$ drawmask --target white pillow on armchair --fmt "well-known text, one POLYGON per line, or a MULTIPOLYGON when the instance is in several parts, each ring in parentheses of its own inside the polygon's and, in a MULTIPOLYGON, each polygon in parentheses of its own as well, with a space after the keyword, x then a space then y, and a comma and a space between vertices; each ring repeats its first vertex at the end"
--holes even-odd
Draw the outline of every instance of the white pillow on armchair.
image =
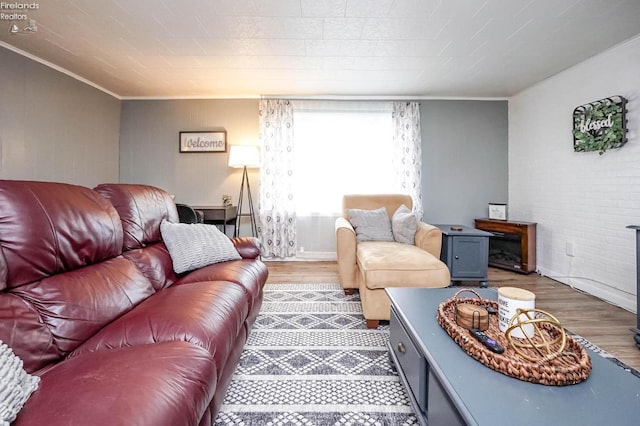
POLYGON ((419 222, 417 216, 406 206, 403 203, 395 212, 391 220, 392 230, 395 241, 407 244, 414 245, 415 241, 415 236, 419 222))

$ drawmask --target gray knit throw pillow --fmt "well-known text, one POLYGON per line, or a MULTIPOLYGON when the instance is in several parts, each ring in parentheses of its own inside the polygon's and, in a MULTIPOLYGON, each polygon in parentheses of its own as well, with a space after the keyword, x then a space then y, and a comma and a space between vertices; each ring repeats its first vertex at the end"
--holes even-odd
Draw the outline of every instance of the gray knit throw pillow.
POLYGON ((356 233, 356 239, 358 242, 369 241, 394 241, 390 220, 385 208, 383 207, 373 210, 349 209, 346 211, 349 221, 352 225, 356 233))
POLYGON ((18 414, 30 396, 37 388, 40 381, 40 377, 28 375, 23 368, 23 361, 14 354, 11 348, 0 340, 0 425, 7 426, 16 419, 18 414))
POLYGON ((163 220, 160 228, 162 237, 171 257, 174 271, 179 274, 212 264, 230 260, 242 259, 230 239, 213 225, 203 224, 171 223, 163 220))

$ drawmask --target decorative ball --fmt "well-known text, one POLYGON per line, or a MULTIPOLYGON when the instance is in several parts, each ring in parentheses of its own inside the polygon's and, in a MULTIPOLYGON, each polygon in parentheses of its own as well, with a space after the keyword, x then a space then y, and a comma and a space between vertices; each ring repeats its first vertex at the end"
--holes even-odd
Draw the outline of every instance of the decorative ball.
POLYGON ((556 317, 544 311, 537 309, 517 309, 516 313, 509 322, 509 326, 505 332, 505 336, 509 344, 518 355, 532 362, 542 362, 549 361, 561 355, 565 350, 567 339, 564 328, 556 317), (513 337, 511 334, 514 329, 520 329, 525 337, 521 338, 513 337), (524 330, 526 325, 529 331, 528 333, 524 330), (533 328, 533 333, 529 332, 533 328))

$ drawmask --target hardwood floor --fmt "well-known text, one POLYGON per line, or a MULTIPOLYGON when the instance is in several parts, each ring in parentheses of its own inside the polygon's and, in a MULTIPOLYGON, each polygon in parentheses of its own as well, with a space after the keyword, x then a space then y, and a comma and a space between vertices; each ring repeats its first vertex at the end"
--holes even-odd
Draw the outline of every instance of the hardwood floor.
MULTIPOLYGON (((635 345, 631 328, 636 326, 636 315, 623 309, 607 303, 595 297, 582 293, 556 281, 534 274, 524 275, 495 268, 489 268, 489 280, 492 287, 508 286, 525 288, 536 294, 536 307, 551 313, 559 319, 565 327, 581 335, 635 369, 640 370, 640 350, 635 345)), ((300 283, 339 282, 336 262, 296 262, 266 262, 270 271, 268 283, 300 283)))

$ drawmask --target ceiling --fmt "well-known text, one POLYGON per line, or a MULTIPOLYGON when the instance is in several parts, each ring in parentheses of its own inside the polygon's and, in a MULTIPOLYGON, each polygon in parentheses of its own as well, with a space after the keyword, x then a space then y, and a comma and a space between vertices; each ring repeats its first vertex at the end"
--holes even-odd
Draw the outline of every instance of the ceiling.
MULTIPOLYGON (((10 21, 0 20, 0 44, 35 57, 71 73, 120 98, 301 96, 438 97, 506 97, 640 33, 640 0, 42 0, 36 10, 18 10, 29 19, 16 21, 22 29, 31 18, 36 20, 38 32, 9 34, 10 21)), ((2 13, 17 13, 6 9, 2 13)))

